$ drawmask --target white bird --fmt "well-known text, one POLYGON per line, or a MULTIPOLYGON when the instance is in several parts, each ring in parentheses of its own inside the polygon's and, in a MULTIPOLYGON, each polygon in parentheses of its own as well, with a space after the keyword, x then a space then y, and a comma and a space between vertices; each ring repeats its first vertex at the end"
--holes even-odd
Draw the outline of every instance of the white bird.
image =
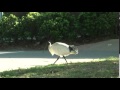
POLYGON ((65 60, 67 64, 67 61, 65 57, 71 54, 78 54, 78 49, 73 45, 69 45, 65 43, 60 42, 56 42, 53 44, 52 45, 50 41, 49 44, 48 48, 49 52, 53 55, 52 56, 55 54, 59 56, 58 57, 57 60, 52 64, 55 64, 61 56, 62 57, 65 59, 65 60))

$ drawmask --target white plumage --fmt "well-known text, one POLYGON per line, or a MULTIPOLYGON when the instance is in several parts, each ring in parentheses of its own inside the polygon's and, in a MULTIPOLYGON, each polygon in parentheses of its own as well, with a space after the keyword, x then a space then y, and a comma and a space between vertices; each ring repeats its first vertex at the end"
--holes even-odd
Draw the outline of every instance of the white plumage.
POLYGON ((49 44, 48 48, 49 52, 53 55, 52 56, 55 54, 59 56, 55 62, 54 61, 54 65, 56 61, 61 57, 63 57, 67 63, 67 61, 66 58, 64 57, 69 55, 72 54, 78 54, 78 49, 73 45, 68 45, 65 43, 60 42, 56 42, 53 44, 52 45, 50 41, 49 44))

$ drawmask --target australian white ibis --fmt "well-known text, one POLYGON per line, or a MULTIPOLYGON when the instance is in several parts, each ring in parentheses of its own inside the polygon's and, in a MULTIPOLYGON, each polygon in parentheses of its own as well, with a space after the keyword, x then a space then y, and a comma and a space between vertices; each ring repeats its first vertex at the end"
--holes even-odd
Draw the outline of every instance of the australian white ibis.
POLYGON ((49 44, 48 48, 49 52, 53 55, 52 56, 55 54, 59 56, 58 57, 57 60, 52 64, 55 64, 61 56, 62 57, 65 59, 65 60, 67 64, 67 61, 65 57, 71 54, 78 54, 78 49, 73 45, 69 45, 65 43, 60 42, 56 42, 52 44, 51 43, 50 41, 49 44))

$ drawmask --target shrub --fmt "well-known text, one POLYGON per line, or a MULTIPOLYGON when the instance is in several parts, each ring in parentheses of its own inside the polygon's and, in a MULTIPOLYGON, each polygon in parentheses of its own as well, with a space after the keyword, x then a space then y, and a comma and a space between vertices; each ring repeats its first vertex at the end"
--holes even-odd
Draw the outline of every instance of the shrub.
POLYGON ((11 14, 7 17, 5 16, 3 16, 0 22, 0 36, 2 41, 5 41, 10 42, 15 39, 18 35, 18 32, 16 28, 18 24, 19 24, 18 19, 15 15, 11 14))
POLYGON ((65 12, 47 12, 45 13, 41 13, 43 14, 40 18, 39 16, 38 22, 41 23, 37 25, 39 25, 39 36, 43 37, 42 38, 40 38, 44 40, 43 38, 48 39, 52 39, 53 41, 57 41, 65 39, 64 40, 74 39, 74 33, 71 32, 74 32, 75 28, 74 27, 75 17, 70 14, 71 13, 65 12))
POLYGON ((101 37, 109 37, 109 35, 113 35, 113 31, 116 29, 115 26, 116 24, 117 26, 117 13, 113 12, 81 12, 78 17, 77 19, 76 28, 77 26, 77 31, 82 38, 85 39, 88 37, 89 39, 93 39, 101 37))
POLYGON ((106 37, 110 37, 114 35, 115 30, 117 27, 118 14, 115 12, 79 12, 81 13, 77 16, 74 15, 69 12, 29 12, 26 16, 22 16, 22 18, 19 18, 12 14, 9 15, 9 14, 5 16, 4 14, 3 18, 0 21, 0 42, 6 41, 11 42, 13 39, 13 42, 18 42, 18 40, 24 40, 25 42, 30 40, 33 41, 38 41, 42 43, 49 41, 47 40, 52 40, 53 42, 58 41, 72 42, 75 41, 81 41, 81 42, 85 40, 93 40, 97 38, 106 37))
POLYGON ((26 39, 30 38, 30 40, 34 40, 32 39, 35 38, 37 36, 38 30, 36 26, 36 20, 37 18, 40 14, 37 12, 31 12, 26 15, 28 16, 23 16, 21 20, 21 25, 20 23, 21 29, 21 35, 20 36, 22 37, 19 37, 23 40, 28 40, 26 39))

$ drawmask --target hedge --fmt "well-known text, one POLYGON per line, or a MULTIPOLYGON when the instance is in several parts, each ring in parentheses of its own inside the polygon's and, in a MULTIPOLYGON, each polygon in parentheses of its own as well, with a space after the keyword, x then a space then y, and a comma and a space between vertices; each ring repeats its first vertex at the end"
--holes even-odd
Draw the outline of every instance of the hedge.
POLYGON ((95 38, 104 37, 110 37, 114 35, 114 31, 116 30, 118 19, 118 13, 114 12, 80 12, 77 16, 68 12, 29 12, 26 16, 22 16, 22 18, 20 18, 12 14, 6 16, 4 15, 2 19, 0 21, 0 42, 11 42, 16 43, 20 41, 26 41, 24 42, 30 41, 34 41, 44 43, 42 42, 47 42, 48 40, 57 41, 66 41, 70 42, 77 41, 81 40, 88 39, 88 38, 94 40, 95 38))

